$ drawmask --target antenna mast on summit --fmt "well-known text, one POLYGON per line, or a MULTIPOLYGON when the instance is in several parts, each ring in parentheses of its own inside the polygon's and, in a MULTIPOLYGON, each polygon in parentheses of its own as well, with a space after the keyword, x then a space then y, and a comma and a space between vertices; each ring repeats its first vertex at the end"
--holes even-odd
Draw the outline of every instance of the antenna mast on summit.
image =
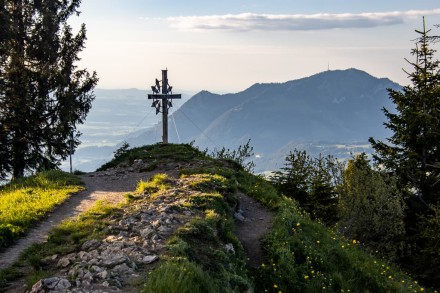
POLYGON ((168 141, 168 111, 171 106, 172 108, 172 99, 180 99, 182 95, 178 94, 172 94, 172 87, 168 83, 167 69, 162 71, 162 78, 161 85, 159 80, 156 79, 155 85, 150 87, 154 94, 149 94, 147 99, 153 99, 152 107, 156 107, 156 114, 162 113, 162 125, 163 131, 162 142, 167 145, 168 141))

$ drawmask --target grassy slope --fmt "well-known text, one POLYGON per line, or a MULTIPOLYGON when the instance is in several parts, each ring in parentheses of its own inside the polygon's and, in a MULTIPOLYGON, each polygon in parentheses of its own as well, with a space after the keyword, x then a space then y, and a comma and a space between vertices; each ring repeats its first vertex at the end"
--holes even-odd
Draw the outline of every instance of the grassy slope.
POLYGON ((82 189, 81 184, 78 178, 69 174, 59 171, 47 171, 31 177, 18 180, 0 188, 0 251, 13 243, 13 241, 24 234, 28 228, 42 218, 56 206, 69 197, 69 195, 82 189))
MULTIPOLYGON (((164 257, 157 269, 150 272, 143 287, 143 292, 243 292, 250 289, 256 292, 419 292, 424 290, 408 277, 384 262, 365 253, 357 241, 344 239, 322 225, 313 221, 297 207, 296 203, 288 199, 280 197, 272 186, 260 178, 244 172, 238 165, 232 162, 222 162, 208 158, 188 145, 155 145, 135 149, 106 164, 102 169, 114 166, 125 161, 132 162, 139 157, 155 166, 174 161, 187 163, 182 165, 182 180, 190 191, 190 204, 197 214, 191 222, 178 230, 168 243, 168 252, 164 257), (268 260, 257 269, 246 268, 243 249, 233 233, 234 226, 231 214, 237 202, 235 194, 238 189, 258 200, 276 213, 276 220, 273 228, 264 241, 268 260), (233 245, 236 253, 228 253, 225 249, 226 242, 233 245)), ((50 274, 41 262, 44 257, 52 254, 74 251, 87 239, 91 237, 96 238, 106 233, 105 223, 108 218, 117 214, 119 209, 99 206, 93 212, 66 223, 56 230, 47 243, 31 248, 14 268, 0 272, 0 284, 17 277, 18 273, 23 273, 19 268, 32 267, 31 281, 50 274)), ((150 181, 139 185, 139 193, 146 189, 160 197, 160 191, 166 189, 166 179, 162 174, 150 181)), ((135 196, 131 200, 136 202, 135 196)))

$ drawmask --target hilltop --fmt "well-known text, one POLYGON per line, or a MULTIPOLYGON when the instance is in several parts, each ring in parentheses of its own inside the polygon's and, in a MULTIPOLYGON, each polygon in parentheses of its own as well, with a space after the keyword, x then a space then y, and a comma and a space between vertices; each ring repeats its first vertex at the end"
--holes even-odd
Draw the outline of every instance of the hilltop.
MULTIPOLYGON (((169 121, 169 142, 189 143, 194 140, 199 149, 224 147, 234 149, 250 140, 258 157, 254 158, 257 165, 256 171, 275 170, 281 165, 288 150, 295 148, 305 149, 313 155, 324 154, 331 154, 343 159, 349 157, 351 152, 371 151, 367 141, 369 137, 384 138, 389 136, 383 125, 385 118, 381 110, 384 106, 390 110, 394 108, 388 97, 387 88, 398 90, 402 87, 386 78, 377 78, 363 71, 353 69, 326 71, 307 77, 282 83, 257 83, 240 92, 219 95, 205 90, 194 95, 180 107, 173 107, 174 112, 169 121)), ((116 123, 122 120, 127 122, 118 125, 127 125, 128 121, 137 124, 138 120, 134 121, 130 120, 147 111, 152 109, 147 101, 140 96, 134 100, 132 91, 101 92, 100 90, 85 127, 93 127, 97 133, 92 136, 96 139, 107 134, 105 127, 110 121, 114 122, 109 129, 113 129, 111 135, 118 133, 116 123), (114 100, 124 103, 139 102, 130 106, 130 112, 124 111, 128 106, 118 106, 114 100), (118 97, 105 104, 100 100, 111 93, 118 97)), ((77 168, 81 170, 92 170, 103 163, 102 159, 110 155, 118 147, 109 145, 109 141, 105 141, 106 147, 91 146, 87 136, 85 143, 91 147, 79 149, 74 157, 77 168)), ((146 129, 142 129, 128 135, 119 136, 119 142, 125 140, 132 146, 140 146, 160 142, 161 123, 146 129)), ((144 117, 148 120, 159 121, 153 113, 144 117)))
POLYGON ((65 222, 52 231, 46 243, 32 246, 12 268, 0 272, 0 284, 11 292, 19 292, 27 282, 27 288, 34 285, 34 293, 52 287, 64 292, 115 292, 119 290, 126 292, 274 292, 359 292, 405 292, 422 289, 407 276, 382 260, 377 259, 364 252, 360 243, 352 239, 345 239, 332 230, 314 221, 291 200, 280 196, 268 182, 247 172, 235 161, 214 159, 189 145, 158 145, 135 148, 122 152, 113 160, 101 167, 99 172, 82 176, 102 176, 110 182, 115 178, 129 177, 135 174, 145 174, 135 190, 125 195, 126 203, 118 205, 100 202, 85 214, 65 222), (268 223, 270 228, 262 241, 252 241, 263 249, 261 259, 254 255, 243 239, 238 237, 240 224, 253 221, 268 223), (250 205, 256 205, 274 216, 273 223, 270 217, 252 218, 244 205, 243 195, 251 201, 250 205))

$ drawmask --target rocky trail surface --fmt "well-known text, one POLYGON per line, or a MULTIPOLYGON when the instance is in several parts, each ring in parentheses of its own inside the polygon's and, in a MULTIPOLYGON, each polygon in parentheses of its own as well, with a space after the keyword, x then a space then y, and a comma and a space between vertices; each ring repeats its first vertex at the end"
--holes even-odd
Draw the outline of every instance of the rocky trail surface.
MULTIPOLYGON (((25 249, 34 243, 40 243, 46 240, 51 229, 67 218, 74 217, 90 208, 98 199, 118 203, 124 200, 124 195, 133 192, 141 179, 146 180, 158 173, 167 173, 173 182, 173 188, 153 200, 139 202, 123 211, 123 215, 111 221, 110 234, 104 239, 92 239, 83 244, 80 251, 66 255, 54 255, 44 259, 45 263, 57 269, 57 274, 39 281, 31 288, 26 288, 24 279, 19 280, 10 286, 6 292, 30 292, 34 293, 51 292, 89 292, 93 293, 104 292, 138 292, 139 286, 145 278, 146 272, 152 268, 163 252, 165 242, 174 231, 195 216, 195 212, 186 207, 189 196, 181 181, 177 180, 180 166, 176 164, 161 167, 152 172, 140 172, 136 170, 117 170, 89 173, 82 176, 86 190, 74 195, 17 243, 0 256, 0 267, 5 268, 11 265, 25 249)), ((237 222, 236 233, 247 253, 249 265, 258 266, 262 262, 264 255, 260 240, 272 225, 272 214, 264 207, 251 198, 243 194, 239 194, 239 209, 235 215, 237 222)))
POLYGON ((76 216, 90 208, 96 201, 103 200, 115 203, 121 202, 124 198, 124 194, 134 191, 140 179, 151 177, 153 173, 142 173, 134 172, 129 174, 121 174, 109 172, 95 172, 81 176, 86 188, 85 190, 73 195, 65 202, 48 215, 46 219, 28 232, 26 236, 20 239, 16 244, 0 254, 0 269, 6 268, 13 264, 24 250, 35 243, 40 243, 46 240, 51 230, 65 219, 76 216))
POLYGON ((263 263, 265 255, 262 246, 261 240, 263 237, 273 225, 273 215, 270 211, 252 198, 244 194, 240 193, 238 196, 239 202, 239 209, 235 214, 235 218, 237 219, 236 232, 237 237, 241 241, 246 253, 249 265, 253 267, 257 267, 263 263))

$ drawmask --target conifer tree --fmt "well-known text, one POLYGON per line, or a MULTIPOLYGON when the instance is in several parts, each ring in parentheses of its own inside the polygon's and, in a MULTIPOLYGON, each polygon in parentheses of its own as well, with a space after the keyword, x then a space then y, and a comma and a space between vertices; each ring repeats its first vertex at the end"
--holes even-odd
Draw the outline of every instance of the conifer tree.
POLYGON ((410 206, 414 214, 430 211, 430 205, 438 203, 440 199, 440 170, 439 166, 440 158, 440 74, 439 61, 434 58, 435 51, 431 47, 429 32, 424 26, 422 31, 416 31, 419 36, 416 43, 416 47, 410 53, 415 57, 415 61, 407 61, 415 70, 408 74, 411 84, 404 87, 402 91, 389 90, 389 95, 396 107, 397 112, 393 112, 383 109, 388 121, 384 125, 394 133, 388 140, 389 144, 370 138, 370 142, 375 150, 374 158, 388 170, 396 174, 400 180, 401 186, 411 193, 410 206))
POLYGON ((1 28, 0 47, 0 137, 2 149, 0 156, 0 174, 11 174, 13 178, 22 177, 26 171, 32 171, 53 168, 68 156, 71 144, 74 149, 79 143, 79 133, 73 135, 78 123, 83 123, 94 98, 93 89, 98 80, 95 71, 91 75, 86 69, 78 69, 75 63, 80 60, 78 54, 83 50, 86 37, 85 24, 81 26, 78 33, 74 34, 67 21, 70 16, 79 13, 80 0, 0 0, 0 24, 1 28))
POLYGON ((299 205, 310 214, 313 219, 318 219, 326 224, 331 225, 335 223, 337 219, 337 208, 338 190, 341 180, 343 165, 331 156, 324 157, 320 155, 316 158, 312 158, 304 151, 295 150, 285 157, 285 164, 280 171, 275 172, 272 181, 281 193, 298 201, 299 205))

